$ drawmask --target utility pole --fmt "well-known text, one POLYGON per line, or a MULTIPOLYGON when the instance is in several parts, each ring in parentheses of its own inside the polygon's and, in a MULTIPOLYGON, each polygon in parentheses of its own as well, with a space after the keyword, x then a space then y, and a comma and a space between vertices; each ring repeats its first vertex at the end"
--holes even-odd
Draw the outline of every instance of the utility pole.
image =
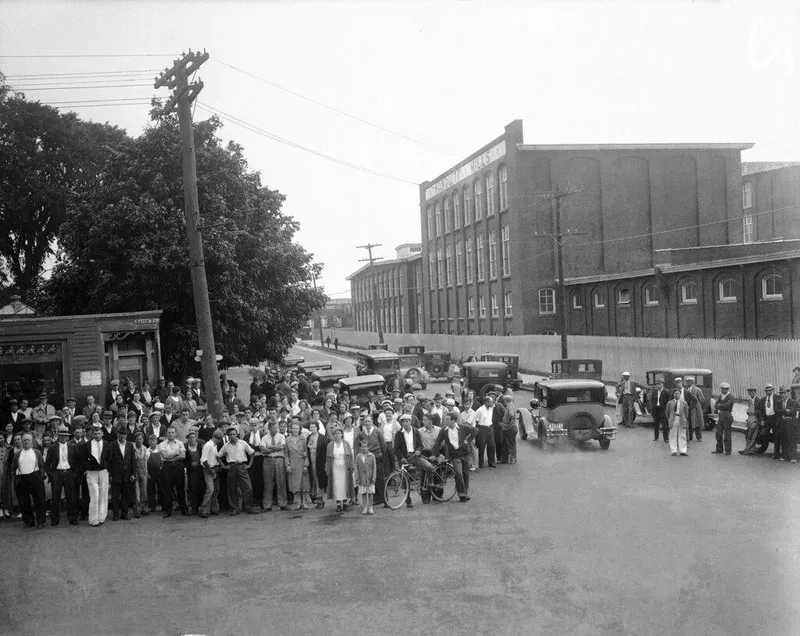
POLYGON ((201 365, 210 414, 217 420, 221 419, 223 408, 222 393, 217 362, 201 234, 198 229, 199 211, 193 126, 190 106, 204 86, 201 80, 190 84, 188 80, 209 57, 208 53, 191 51, 176 61, 171 69, 166 69, 155 81, 155 89, 166 87, 174 91, 164 108, 164 112, 170 112, 177 106, 181 139, 183 184, 185 207, 186 226, 197 328, 201 355, 201 365))
MULTIPOLYGON (((323 330, 321 318, 321 310, 318 310, 317 314, 317 318, 319 322, 319 335, 321 346, 324 346, 323 335, 323 330)), ((313 285, 315 290, 317 289, 316 282, 318 278, 316 274, 312 272, 312 277, 313 285)))
MULTIPOLYGON (((379 343, 384 344, 384 339, 381 321, 381 313, 378 308, 378 300, 377 287, 374 281, 371 286, 371 291, 373 310, 373 315, 377 328, 379 343)), ((375 261, 384 259, 381 257, 373 257, 372 252, 373 248, 382 246, 382 244, 366 244, 368 245, 357 246, 358 249, 367 249, 369 256, 365 259, 360 259, 360 262, 369 262, 371 267, 375 261)))
POLYGON ((556 246, 557 258, 558 290, 560 310, 558 311, 559 319, 559 327, 561 343, 561 359, 568 359, 567 326, 567 302, 563 260, 563 254, 564 234, 568 237, 586 234, 567 230, 565 234, 561 230, 561 205, 563 200, 580 191, 571 187, 565 188, 558 188, 541 196, 545 200, 553 201, 555 206, 555 234, 541 233, 534 233, 534 236, 548 236, 553 239, 556 246))

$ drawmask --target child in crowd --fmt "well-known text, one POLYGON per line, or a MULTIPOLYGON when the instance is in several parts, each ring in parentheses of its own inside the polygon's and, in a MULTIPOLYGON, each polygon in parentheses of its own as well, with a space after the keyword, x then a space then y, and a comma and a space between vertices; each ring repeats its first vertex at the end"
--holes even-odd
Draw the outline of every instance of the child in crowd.
POLYGON ((373 515, 373 494, 375 493, 376 473, 376 461, 375 457, 369 450, 367 441, 363 440, 360 445, 360 452, 357 457, 356 464, 356 484, 362 497, 363 505, 361 515, 373 515))

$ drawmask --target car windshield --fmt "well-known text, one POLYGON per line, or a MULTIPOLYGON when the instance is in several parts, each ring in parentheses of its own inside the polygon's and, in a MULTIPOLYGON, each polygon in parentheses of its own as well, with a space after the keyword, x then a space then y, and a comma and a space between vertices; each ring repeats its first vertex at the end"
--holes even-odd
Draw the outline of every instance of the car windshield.
POLYGON ((431 359, 435 361, 443 361, 446 359, 445 355, 439 354, 435 354, 431 356, 431 359))
POLYGON ((398 367, 398 360, 376 360, 374 363, 374 372, 379 373, 396 370, 398 367))
POLYGON ((403 355, 399 357, 399 361, 401 366, 419 366, 419 360, 417 355, 408 354, 410 355, 403 355))
POLYGON ((477 378, 500 378, 502 374, 502 370, 494 368, 490 368, 486 369, 477 369, 477 378))

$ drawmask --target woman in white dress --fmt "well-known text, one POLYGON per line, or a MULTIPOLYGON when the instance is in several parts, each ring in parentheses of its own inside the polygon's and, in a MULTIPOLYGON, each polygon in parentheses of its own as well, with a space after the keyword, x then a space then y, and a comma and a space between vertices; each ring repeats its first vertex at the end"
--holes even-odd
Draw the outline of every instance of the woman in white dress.
MULTIPOLYGON (((358 432, 353 426, 353 415, 350 413, 345 413, 343 420, 343 441, 349 445, 351 449, 355 449, 358 432)), ((349 503, 352 503, 353 499, 355 499, 355 505, 360 505, 360 491, 354 487, 354 497, 351 496, 349 503)), ((353 463, 353 479, 355 484, 355 460, 353 463)))
POLYGON ((337 508, 337 513, 347 509, 346 501, 353 498, 353 479, 354 459, 351 445, 343 440, 343 432, 337 428, 333 432, 333 441, 328 444, 326 459, 326 474, 328 479, 327 494, 328 498, 336 500, 337 508))

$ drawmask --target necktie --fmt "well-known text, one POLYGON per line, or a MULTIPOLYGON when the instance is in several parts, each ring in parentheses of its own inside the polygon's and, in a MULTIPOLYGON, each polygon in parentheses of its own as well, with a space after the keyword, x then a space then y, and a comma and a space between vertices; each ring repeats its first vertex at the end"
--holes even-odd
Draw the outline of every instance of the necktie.
POLYGON ((771 396, 768 396, 767 399, 767 408, 771 408, 772 406, 771 400, 771 396))

